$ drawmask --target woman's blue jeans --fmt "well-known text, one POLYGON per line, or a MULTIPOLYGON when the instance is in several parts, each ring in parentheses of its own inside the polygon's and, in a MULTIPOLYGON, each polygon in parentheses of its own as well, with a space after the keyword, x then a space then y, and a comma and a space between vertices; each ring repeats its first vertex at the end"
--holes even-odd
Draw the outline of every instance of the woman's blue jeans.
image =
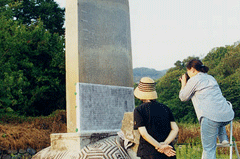
POLYGON ((229 124, 230 122, 231 121, 225 122, 216 122, 204 117, 201 120, 201 136, 202 144, 203 148, 202 159, 216 159, 216 151, 217 137, 218 137, 220 142, 224 141, 222 140, 227 140, 228 142, 228 138, 226 132, 225 126, 229 124))

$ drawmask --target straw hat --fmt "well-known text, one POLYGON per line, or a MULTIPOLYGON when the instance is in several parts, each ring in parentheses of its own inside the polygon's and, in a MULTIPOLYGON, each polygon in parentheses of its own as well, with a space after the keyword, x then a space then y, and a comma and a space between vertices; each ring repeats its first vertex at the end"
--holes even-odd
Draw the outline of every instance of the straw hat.
POLYGON ((145 77, 141 78, 141 79, 139 84, 134 91, 134 94, 136 98, 143 99, 157 99, 157 93, 155 89, 155 84, 154 80, 148 77, 145 77))

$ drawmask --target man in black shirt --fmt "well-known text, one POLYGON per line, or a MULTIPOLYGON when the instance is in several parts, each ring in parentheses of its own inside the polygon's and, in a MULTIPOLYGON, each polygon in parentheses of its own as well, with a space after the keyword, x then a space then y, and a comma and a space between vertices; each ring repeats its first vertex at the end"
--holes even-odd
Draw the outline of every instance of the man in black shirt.
POLYGON ((143 101, 143 104, 142 104, 134 110, 134 129, 139 131, 140 135, 140 140, 138 149, 137 156, 141 157, 141 159, 161 159, 170 158, 172 159, 176 158, 176 153, 171 143, 177 135, 178 131, 178 127, 175 121, 171 111, 168 107, 156 101, 157 97, 157 94, 155 90, 155 82, 151 78, 145 77, 140 80, 139 86, 135 89, 134 94, 136 97, 143 101))

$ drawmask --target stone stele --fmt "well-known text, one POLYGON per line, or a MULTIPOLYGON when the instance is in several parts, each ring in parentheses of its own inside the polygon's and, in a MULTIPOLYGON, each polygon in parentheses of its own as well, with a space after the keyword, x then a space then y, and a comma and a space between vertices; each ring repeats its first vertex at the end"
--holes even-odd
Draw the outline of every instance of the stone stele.
POLYGON ((66 3, 66 89, 67 111, 67 131, 70 133, 76 132, 77 119, 75 106, 77 105, 77 100, 78 96, 75 95, 76 91, 76 84, 81 83, 108 85, 114 86, 133 87, 133 73, 132 66, 131 45, 130 28, 129 5, 128 0, 67 0, 66 3))
MULTIPOLYGON (((133 74, 132 65, 131 46, 130 27, 129 4, 128 0, 67 0, 66 3, 66 90, 67 110, 67 133, 51 134, 51 146, 39 152, 36 158, 42 158, 38 156, 46 156, 44 158, 52 158, 55 154, 55 158, 62 158, 59 152, 69 153, 66 158, 82 158, 77 154, 85 147, 94 147, 95 142, 99 147, 98 140, 105 138, 107 143, 109 139, 115 143, 119 143, 110 137, 116 138, 116 133, 121 127, 121 122, 124 112, 133 110, 134 106, 133 97, 133 74)), ((118 151, 115 153, 124 154, 123 151, 118 151)), ((111 153, 115 151, 113 149, 109 149, 111 153)), ((97 158, 93 156, 89 158, 97 158)))
POLYGON ((134 109, 134 103, 133 88, 129 87, 116 86, 104 85, 94 84, 82 83, 78 83, 77 86, 77 94, 76 94, 78 98, 76 110, 77 112, 77 127, 76 132, 80 132, 82 134, 99 134, 116 133, 121 130, 122 120, 125 112, 132 112, 134 109))

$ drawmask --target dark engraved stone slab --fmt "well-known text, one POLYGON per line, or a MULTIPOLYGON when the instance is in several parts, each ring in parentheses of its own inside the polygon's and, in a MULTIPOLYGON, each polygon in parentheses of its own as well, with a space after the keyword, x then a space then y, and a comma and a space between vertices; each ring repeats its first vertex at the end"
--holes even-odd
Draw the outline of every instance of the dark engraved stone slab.
POLYGON ((132 112, 134 108, 134 103, 133 88, 129 87, 116 86, 104 85, 95 84, 81 83, 77 83, 77 102, 78 104, 76 108, 77 110, 77 132, 84 133, 100 133, 118 131, 121 129, 121 123, 125 112, 132 112))

